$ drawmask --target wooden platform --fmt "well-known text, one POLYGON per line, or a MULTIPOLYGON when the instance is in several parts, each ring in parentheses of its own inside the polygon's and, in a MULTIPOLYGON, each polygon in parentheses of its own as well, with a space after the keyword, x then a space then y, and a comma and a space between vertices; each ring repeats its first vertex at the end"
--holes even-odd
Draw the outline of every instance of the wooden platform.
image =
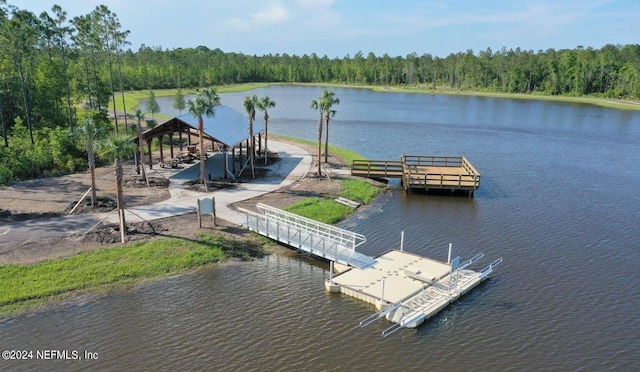
POLYGON ((351 169, 351 175, 373 178, 400 178, 406 191, 420 189, 427 191, 434 190, 466 191, 471 197, 475 190, 479 188, 480 174, 475 168, 465 157, 455 156, 409 155, 403 155, 400 161, 376 160, 354 160, 351 169))

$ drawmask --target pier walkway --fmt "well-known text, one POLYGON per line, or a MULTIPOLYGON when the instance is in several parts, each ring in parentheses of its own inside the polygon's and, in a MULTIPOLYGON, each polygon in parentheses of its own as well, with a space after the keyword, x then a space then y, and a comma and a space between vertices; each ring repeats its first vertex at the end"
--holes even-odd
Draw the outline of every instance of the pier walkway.
POLYGON ((400 161, 380 160, 354 160, 351 167, 351 175, 373 178, 400 178, 406 191, 418 189, 422 189, 426 191, 435 190, 466 191, 471 197, 480 184, 480 174, 475 168, 465 157, 455 156, 407 155, 403 155, 400 161))
POLYGON ((362 235, 313 220, 279 209, 259 203, 256 206, 258 213, 244 209, 239 209, 246 217, 244 225, 250 230, 287 245, 325 259, 361 269, 368 267, 374 264, 376 260, 366 255, 356 252, 355 248, 365 242, 366 238, 362 235))

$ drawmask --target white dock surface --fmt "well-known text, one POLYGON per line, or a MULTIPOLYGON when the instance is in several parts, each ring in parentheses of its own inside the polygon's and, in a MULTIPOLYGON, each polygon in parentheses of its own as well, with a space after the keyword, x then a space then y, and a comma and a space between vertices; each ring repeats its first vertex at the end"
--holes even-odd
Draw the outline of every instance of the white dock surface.
POLYGON ((408 277, 405 272, 406 270, 428 280, 437 280, 447 275, 450 271, 450 265, 446 263, 420 256, 404 251, 393 250, 376 257, 376 263, 364 269, 352 269, 337 275, 333 279, 333 284, 341 287, 341 292, 361 299, 370 303, 374 303, 379 300, 382 293, 382 281, 384 278, 384 300, 391 303, 395 303, 408 298, 428 286, 427 282, 408 277), (358 292, 352 294, 348 292, 358 292))

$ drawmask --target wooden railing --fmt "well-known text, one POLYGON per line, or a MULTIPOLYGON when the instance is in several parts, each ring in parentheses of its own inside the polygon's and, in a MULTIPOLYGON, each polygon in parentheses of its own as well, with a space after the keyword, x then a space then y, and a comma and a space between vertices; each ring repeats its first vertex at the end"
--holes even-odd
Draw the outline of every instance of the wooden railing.
POLYGON ((404 155, 400 161, 380 160, 353 160, 351 167, 351 175, 374 178, 401 178, 406 189, 414 188, 464 190, 472 192, 479 188, 480 174, 475 168, 465 157, 459 156, 404 155))
POLYGON ((406 188, 418 188, 432 189, 436 188, 474 190, 479 188, 480 174, 465 157, 455 156, 432 156, 410 155, 403 155, 402 160, 404 172, 403 182, 406 188), (440 168, 439 171, 432 168, 440 168), (442 168, 447 168, 443 172, 442 168))
POLYGON ((461 167, 463 162, 464 157, 456 156, 441 156, 419 155, 402 155, 402 164, 410 166, 420 166, 443 167, 461 167))
POLYGON ((388 161, 366 160, 353 160, 351 168, 351 173, 352 175, 368 177, 389 178, 400 178, 403 174, 403 167, 401 161, 388 161))
POLYGON ((477 189, 479 186, 480 177, 476 175, 455 174, 437 173, 418 173, 408 171, 403 180, 405 187, 414 188, 420 188, 433 189, 437 188, 450 189, 477 189))

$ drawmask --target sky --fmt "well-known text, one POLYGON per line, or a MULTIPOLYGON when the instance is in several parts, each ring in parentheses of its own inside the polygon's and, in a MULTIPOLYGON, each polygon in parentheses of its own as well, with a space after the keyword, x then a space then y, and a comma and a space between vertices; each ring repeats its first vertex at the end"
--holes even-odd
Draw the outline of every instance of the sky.
POLYGON ((489 48, 495 53, 503 48, 538 51, 550 49, 599 48, 607 44, 640 44, 640 0, 335 0, 50 0, 6 0, 10 4, 39 14, 44 11, 49 12, 54 4, 60 5, 70 18, 90 13, 97 5, 105 5, 118 16, 123 30, 129 30, 129 48, 136 51, 143 45, 164 49, 191 48, 199 46, 252 55, 285 54, 300 56, 313 53, 331 58, 353 56, 357 53, 396 56, 431 54, 443 58, 452 53, 472 51, 476 54, 489 48))

